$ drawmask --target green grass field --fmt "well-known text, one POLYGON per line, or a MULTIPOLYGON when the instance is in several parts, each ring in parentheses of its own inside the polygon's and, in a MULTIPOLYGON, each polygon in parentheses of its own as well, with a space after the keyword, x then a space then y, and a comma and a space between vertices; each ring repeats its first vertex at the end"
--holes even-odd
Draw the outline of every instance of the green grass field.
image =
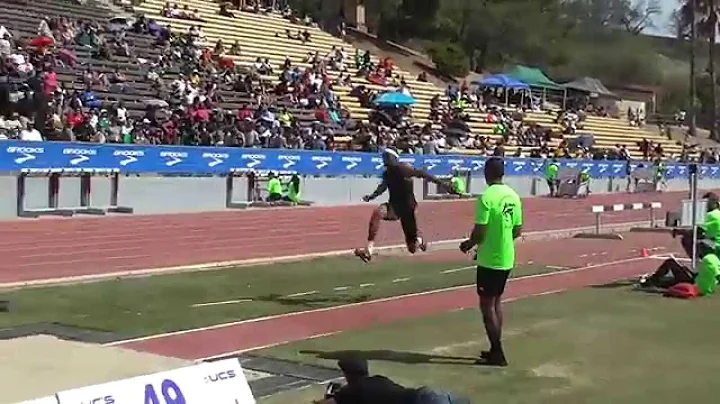
MULTIPOLYGON (((370 359, 371 372, 386 375, 408 386, 426 385, 443 388, 472 398, 474 403, 551 403, 555 404, 660 403, 717 403, 717 379, 720 372, 720 296, 683 301, 635 291, 627 287, 598 287, 520 300, 507 304, 505 341, 510 367, 501 369, 473 365, 474 358, 486 345, 480 317, 476 310, 468 310, 383 326, 290 344, 258 352, 254 354, 333 367, 339 356, 351 354, 370 359)), ((264 404, 312 402, 323 394, 323 385, 284 393, 260 400, 264 404)))
MULTIPOLYGON (((474 283, 473 263, 459 255, 458 261, 433 262, 394 257, 382 257, 369 264, 350 258, 328 258, 301 262, 240 268, 188 274, 167 275, 64 286, 46 287, 2 292, 2 299, 10 299, 16 311, 0 315, 0 328, 43 322, 55 322, 78 327, 114 332, 126 337, 131 337, 191 328, 270 315, 364 301, 384 297, 474 283), (197 305, 224 301, 239 301, 226 304, 197 305)), ((516 269, 514 277, 548 271, 550 269, 540 266, 526 266, 516 269)))

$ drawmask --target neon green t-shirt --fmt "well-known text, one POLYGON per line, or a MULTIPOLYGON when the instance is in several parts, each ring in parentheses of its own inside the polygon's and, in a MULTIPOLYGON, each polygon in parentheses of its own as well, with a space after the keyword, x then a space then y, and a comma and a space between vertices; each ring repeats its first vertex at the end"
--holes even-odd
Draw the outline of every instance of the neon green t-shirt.
POLYGON ((547 180, 554 180, 557 178, 557 174, 559 169, 558 165, 554 163, 551 163, 546 166, 545 171, 545 176, 547 180))
POLYGON ((706 213, 705 222, 701 226, 704 232, 704 237, 711 240, 715 242, 716 247, 720 241, 720 209, 716 209, 706 213))
POLYGON ((458 177, 452 177, 451 180, 451 186, 453 187, 454 191, 458 193, 463 194, 466 192, 465 183, 462 178, 458 177))
POLYGON ((287 186, 288 190, 288 198, 293 202, 299 202, 300 198, 300 196, 299 183, 297 188, 292 181, 290 181, 287 186))
POLYGON ((503 184, 494 184, 487 188, 485 192, 477 199, 475 224, 486 226, 485 236, 477 251, 477 265, 486 268, 509 271, 514 267, 515 259, 515 248, 513 236, 513 228, 522 225, 522 205, 518 194, 511 188, 503 184))
POLYGON ((720 274, 720 260, 716 254, 706 254, 700 262, 699 270, 694 283, 702 296, 709 295, 714 293, 718 283, 718 277, 720 274))
POLYGON ((664 178, 665 172, 666 171, 664 163, 660 162, 659 162, 656 167, 656 178, 660 180, 664 178))
POLYGON ((277 194, 282 194, 282 185, 279 179, 277 178, 270 178, 267 185, 267 190, 270 195, 277 194))

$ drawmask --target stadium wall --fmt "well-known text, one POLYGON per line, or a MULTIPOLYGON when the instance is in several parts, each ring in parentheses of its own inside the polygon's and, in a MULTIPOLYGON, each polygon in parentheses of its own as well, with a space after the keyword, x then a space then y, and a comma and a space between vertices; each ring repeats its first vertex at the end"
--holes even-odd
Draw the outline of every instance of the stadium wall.
MULTIPOLYGON (((226 177, 164 177, 152 175, 121 176, 119 191, 119 205, 134 207, 136 214, 183 213, 226 210, 226 177)), ((371 177, 304 177, 302 198, 321 206, 351 205, 361 203, 361 197, 372 192, 380 179, 371 177)), ((0 179, 0 219, 16 219, 16 177, 4 174, 0 179)), ((47 207, 48 181, 47 177, 29 177, 27 181, 25 206, 30 209, 47 207)), ((523 197, 528 197, 547 194, 548 190, 544 181, 536 177, 507 177, 505 181, 523 197)), ((80 178, 61 178, 59 198, 59 208, 80 206, 80 178)), ((110 196, 110 180, 100 176, 93 179, 91 193, 92 205, 105 206, 110 196)), ((623 192, 625 188, 625 179, 594 179, 590 187, 593 193, 623 192)), ((232 200, 239 202, 247 200, 247 181, 242 177, 236 177, 232 200)), ((468 193, 481 193, 485 187, 484 178, 474 176, 469 182, 468 193)), ((688 189, 687 179, 672 179, 667 182, 669 191, 679 191, 688 189)), ((707 189, 720 188, 720 179, 700 179, 700 188, 707 189)), ((415 190, 418 200, 422 199, 423 183, 416 179, 415 190)))

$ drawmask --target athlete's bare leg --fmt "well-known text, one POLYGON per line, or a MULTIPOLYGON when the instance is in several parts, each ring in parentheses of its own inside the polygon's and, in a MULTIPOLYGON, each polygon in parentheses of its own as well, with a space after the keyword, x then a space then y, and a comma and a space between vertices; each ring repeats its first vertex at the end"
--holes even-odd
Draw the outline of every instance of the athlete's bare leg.
POLYGON ((380 228, 380 224, 384 215, 386 214, 382 206, 378 206, 373 212, 370 218, 368 226, 368 230, 367 249, 368 254, 372 255, 374 248, 374 242, 376 238, 380 228))
POLYGON ((384 205, 380 205, 372 212, 368 225, 368 234, 367 245, 365 249, 355 249, 355 255, 365 262, 369 262, 372 258, 372 255, 374 251, 374 242, 379 231, 381 222, 387 214, 384 205))

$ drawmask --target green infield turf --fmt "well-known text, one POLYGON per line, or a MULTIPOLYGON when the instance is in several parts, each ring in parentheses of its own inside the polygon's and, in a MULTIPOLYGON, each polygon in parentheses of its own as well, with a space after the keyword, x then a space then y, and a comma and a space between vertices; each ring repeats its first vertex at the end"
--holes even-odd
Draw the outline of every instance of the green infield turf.
MULTIPOLYGON (((720 315, 720 296, 683 301, 631 290, 627 287, 597 287, 516 301, 506 305, 506 322, 505 343, 510 366, 502 369, 473 365, 474 358, 486 345, 480 317, 476 310, 467 310, 415 320, 404 321, 363 331, 355 331, 291 344, 256 352, 261 355, 334 367, 337 357, 350 354, 370 359, 371 372, 388 376, 405 385, 440 387, 472 398, 474 403, 551 403, 555 404, 660 403, 710 403, 718 400, 717 378, 720 373, 720 315)), ((260 400, 264 404, 311 402, 324 394, 322 385, 283 393, 260 400)))
MULTIPOLYGON (((442 262, 413 260, 397 257, 381 257, 370 264, 364 264, 358 259, 344 257, 319 259, 301 262, 238 268, 206 272, 167 275, 64 286, 47 287, 1 292, 2 299, 11 301, 15 309, 12 313, 0 314, 0 328, 43 322, 55 322, 78 327, 114 332, 126 337, 138 336, 203 326, 270 315, 358 302, 384 297, 474 283, 473 262, 459 255, 459 260, 442 262)), ((517 268, 514 277, 552 270, 542 266, 529 265, 517 268)))

